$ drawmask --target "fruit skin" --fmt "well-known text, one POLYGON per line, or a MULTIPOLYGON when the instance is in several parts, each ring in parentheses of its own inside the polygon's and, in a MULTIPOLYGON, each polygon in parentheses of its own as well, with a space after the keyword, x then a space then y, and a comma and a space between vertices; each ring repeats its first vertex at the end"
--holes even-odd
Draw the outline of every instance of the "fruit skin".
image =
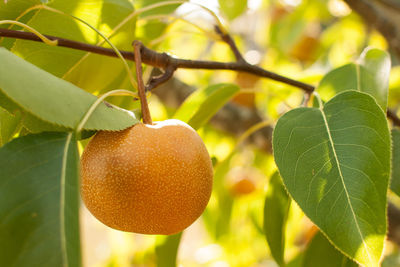
POLYGON ((87 207, 95 217, 105 224, 113 228, 124 231, 146 234, 173 234, 181 231, 193 223, 203 212, 210 198, 213 180, 213 172, 211 160, 202 139, 189 125, 177 120, 168 120, 160 122, 156 122, 151 125, 139 123, 128 129, 116 132, 104 131, 98 132, 85 148, 81 160, 81 195, 87 207))

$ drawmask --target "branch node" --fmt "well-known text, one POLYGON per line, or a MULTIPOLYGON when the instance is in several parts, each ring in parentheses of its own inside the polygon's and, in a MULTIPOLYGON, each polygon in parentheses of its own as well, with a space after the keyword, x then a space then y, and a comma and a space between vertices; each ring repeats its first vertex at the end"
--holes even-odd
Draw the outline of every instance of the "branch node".
POLYGON ((164 73, 158 76, 151 77, 146 86, 146 92, 149 91, 150 91, 164 83, 168 81, 172 77, 174 73, 177 68, 175 65, 171 64, 165 69, 164 73))

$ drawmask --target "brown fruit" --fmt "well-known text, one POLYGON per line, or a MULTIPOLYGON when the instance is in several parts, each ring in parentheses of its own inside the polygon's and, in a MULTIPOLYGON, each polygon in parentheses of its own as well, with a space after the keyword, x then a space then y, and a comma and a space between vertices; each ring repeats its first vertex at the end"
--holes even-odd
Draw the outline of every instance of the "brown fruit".
POLYGON ((302 36, 301 37, 297 43, 293 46, 290 52, 290 56, 302 62, 310 62, 315 61, 316 57, 316 51, 317 51, 320 44, 320 43, 318 38, 314 36, 309 34, 306 34, 302 36))
POLYGON ((226 177, 226 183, 231 193, 235 196, 241 196, 250 194, 257 189, 257 185, 256 181, 259 175, 256 169, 248 167, 235 167, 229 171, 226 177))
MULTIPOLYGON (((235 80, 238 86, 242 88, 243 89, 253 89, 256 85, 260 78, 260 77, 255 75, 244 72, 238 72, 235 80)), ((231 101, 239 105, 250 108, 255 108, 255 93, 253 92, 240 92, 233 97, 231 101)))
POLYGON ((246 176, 244 176, 236 181, 232 186, 231 188, 233 194, 239 196, 243 195, 247 195, 255 191, 256 190, 256 186, 254 181, 248 177, 246 176))
POLYGON ((260 76, 244 72, 238 72, 235 80, 239 87, 249 89, 254 88, 256 84, 260 79, 260 76))
POLYGON ((233 97, 231 101, 234 103, 244 107, 250 108, 254 108, 255 106, 255 96, 254 92, 247 92, 245 93, 239 93, 233 97))
POLYGON ((181 231, 193 223, 203 212, 209 200, 211 194, 213 173, 211 160, 202 139, 189 125, 177 120, 167 120, 149 125, 140 123, 128 129, 116 132, 106 131, 98 132, 86 147, 81 160, 81 195, 87 207, 95 217, 108 226, 120 230, 145 234, 173 234, 181 231))
POLYGON ((270 15, 271 21, 271 23, 276 23, 281 20, 285 17, 291 12, 289 8, 289 7, 278 5, 276 6, 274 6, 270 15))

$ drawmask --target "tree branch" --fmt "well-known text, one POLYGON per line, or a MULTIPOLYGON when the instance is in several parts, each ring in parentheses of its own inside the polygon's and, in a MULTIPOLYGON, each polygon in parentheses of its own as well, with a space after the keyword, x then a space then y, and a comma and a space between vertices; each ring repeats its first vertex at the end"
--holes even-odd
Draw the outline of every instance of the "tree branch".
POLYGON ((399 245, 400 245, 400 211, 393 203, 389 202, 388 203, 388 238, 393 242, 399 245))
POLYGON ((172 66, 170 66, 166 68, 164 73, 159 75, 159 76, 151 76, 146 86, 146 91, 150 91, 155 88, 166 82, 170 79, 171 79, 176 69, 176 67, 172 66))
POLYGON ((400 3, 396 0, 378 0, 378 2, 379 2, 388 7, 388 8, 392 8, 398 10, 396 11, 400 11, 400 3))
MULTIPOLYGON (((158 77, 151 79, 146 89, 150 90, 169 80, 177 68, 198 69, 242 71, 297 87, 309 94, 313 92, 315 88, 313 85, 307 84, 266 70, 260 67, 247 63, 244 59, 236 62, 222 62, 195 60, 180 59, 172 57, 165 53, 159 53, 142 45, 141 52, 142 62, 155 67, 164 69, 165 73, 158 77)), ((53 36, 45 35, 49 40, 58 40, 58 46, 71 48, 107 56, 118 57, 114 50, 71 40, 53 36)), ((32 33, 0 28, 0 36, 33 41, 42 42, 41 39, 32 33)), ((393 111, 388 111, 388 117, 392 120, 394 125, 400 126, 400 120, 393 111)), ((134 53, 129 51, 120 51, 124 58, 128 60, 134 61, 135 57, 134 53)), ((241 55, 232 39, 230 40, 231 48, 240 60, 241 55)), ((348 2, 360 2, 364 4, 364 0, 345 0, 348 2)), ((399 43, 399 54, 400 52, 400 41, 399 43)))
POLYGON ((398 22, 393 19, 393 16, 398 17, 399 14, 394 15, 390 12, 397 11, 393 7, 389 8, 387 6, 390 1, 384 1, 387 7, 379 6, 373 1, 369 0, 345 0, 346 3, 363 18, 366 24, 371 26, 377 29, 385 38, 388 42, 391 48, 395 51, 398 56, 400 56, 400 36, 398 22))
MULTIPOLYGON (((234 52, 239 61, 235 62, 218 62, 212 61, 190 60, 174 58, 165 53, 159 53, 141 45, 141 55, 143 63, 166 70, 163 75, 151 79, 146 89, 150 90, 169 80, 177 68, 200 69, 215 69, 241 71, 253 74, 262 77, 267 78, 300 88, 309 94, 313 92, 315 88, 314 86, 276 74, 254 65, 252 65, 241 59, 241 55, 232 39, 231 40, 231 48, 234 52)), ((49 40, 58 40, 58 46, 66 47, 112 57, 118 57, 114 50, 102 47, 53 36, 45 35, 49 40)), ((0 28, 0 36, 33 41, 42 42, 41 39, 32 33, 13 30, 0 28)), ((394 125, 400 126, 400 120, 393 111, 388 112, 388 117, 392 119, 394 125)), ((128 60, 134 61, 135 57, 134 53, 129 51, 120 51, 124 58, 128 60)), ((359 1, 357 0, 345 0, 348 1, 359 1)))
MULTIPOLYGON (((311 92, 314 90, 314 86, 271 72, 257 66, 252 65, 246 62, 217 62, 213 61, 191 60, 174 58, 165 53, 159 53, 143 46, 142 47, 142 59, 143 63, 159 68, 166 69, 171 65, 177 68, 195 69, 224 70, 243 71, 290 85, 297 87, 307 92, 311 92)), ((111 49, 70 40, 53 36, 44 35, 51 40, 58 40, 58 46, 66 47, 113 57, 118 57, 112 49, 111 49)), ((0 36, 42 42, 42 40, 32 33, 13 30, 0 28, 0 36)), ((120 51, 124 58, 134 61, 134 53, 127 51, 120 51)))
POLYGON ((400 126, 400 119, 395 113, 393 110, 388 109, 387 112, 387 117, 390 118, 393 124, 393 125, 400 126))

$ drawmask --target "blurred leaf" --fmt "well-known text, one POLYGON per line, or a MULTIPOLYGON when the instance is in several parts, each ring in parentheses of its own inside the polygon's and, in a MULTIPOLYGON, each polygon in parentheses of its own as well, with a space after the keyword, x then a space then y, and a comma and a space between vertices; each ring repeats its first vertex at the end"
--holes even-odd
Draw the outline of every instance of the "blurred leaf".
POLYGON ((392 252, 388 255, 387 254, 383 260, 381 267, 400 267, 400 254, 397 247, 397 249, 396 250, 392 252))
MULTIPOLYGON (((175 4, 167 5, 155 8, 156 9, 149 10, 141 14, 141 16, 145 17, 145 16, 161 14, 166 14, 171 13, 182 4, 177 3, 179 4, 175 4)), ((134 2, 138 7, 139 9, 153 4, 166 2, 170 0, 138 0, 134 2)))
POLYGON ((303 266, 304 252, 301 252, 299 253, 292 259, 286 264, 286 267, 303 267, 303 266))
MULTIPOLYGON (((2 47, 0 53, 2 64, 0 64, 0 90, 10 99, 24 110, 36 116, 43 121, 72 129, 76 127, 89 108, 95 101, 96 97, 67 82, 56 77, 46 72, 27 62, 2 47)), ((102 102, 96 109, 85 125, 84 129, 89 130, 120 130, 128 127, 137 122, 136 118, 130 113, 116 107, 107 106, 102 102)))
POLYGON ((20 128, 21 117, 21 113, 19 112, 15 112, 15 114, 11 114, 2 108, 0 106, 0 146, 1 146, 10 141, 14 135, 20 128))
POLYGON ((342 252, 366 266, 377 266, 381 258, 386 234, 386 197, 391 164, 390 159, 391 150, 390 137, 386 116, 373 98, 367 94, 355 91, 347 91, 337 95, 325 104, 323 108, 299 108, 289 111, 278 120, 273 136, 273 144, 274 158, 286 187, 293 198, 297 202, 304 212, 328 237, 342 252))
MULTIPOLYGON (((264 235, 265 231, 264 232, 263 226, 261 220, 258 219, 258 214, 255 213, 255 211, 251 211, 249 215, 250 219, 255 230, 257 230, 257 232, 263 235, 264 235)), ((257 208, 257 212, 259 211, 257 208)))
MULTIPOLYGON (((0 1, 0 19, 3 20, 12 20, 16 18, 24 11, 30 7, 35 6, 33 5, 41 4, 41 0, 26 0, 22 1, 0 1)), ((4 25, 0 26, 4 28, 4 25)))
POLYGON ((289 212, 290 203, 290 199, 282 182, 278 172, 275 172, 270 179, 266 196, 264 210, 264 230, 267 241, 272 255, 276 262, 281 266, 285 266, 284 260, 285 242, 285 233, 287 217, 289 212))
POLYGON ((224 14, 226 14, 229 20, 232 20, 242 14, 247 8, 247 0, 228 0, 230 1, 222 0, 218 0, 220 7, 220 8, 224 14))
POLYGON ((202 90, 198 90, 190 95, 176 112, 174 118, 186 122, 190 125, 195 129, 199 129, 220 109, 241 89, 239 87, 233 84, 217 84, 208 87, 202 90))
POLYGON ((213 194, 216 198, 216 203, 215 207, 208 206, 203 216, 206 226, 214 237, 217 240, 229 231, 233 204, 233 199, 232 195, 228 191, 225 186, 225 177, 230 169, 230 161, 233 155, 234 154, 230 154, 227 158, 217 164, 217 165, 214 169, 213 190, 213 194))
POLYGON ((390 185, 390 189, 399 196, 400 196, 400 131, 397 127, 391 130, 392 136, 392 176, 390 185))
POLYGON ((78 166, 79 158, 76 141, 71 133, 44 133, 36 135, 30 135, 18 138, 0 148, 0 167, 1 171, 0 188, 0 266, 26 266, 37 267, 69 266, 77 267, 81 266, 79 227, 79 209, 78 166))
POLYGON ((231 194, 226 190, 225 190, 218 195, 218 212, 216 224, 216 228, 215 237, 217 240, 222 236, 230 232, 230 227, 234 200, 231 194))
POLYGON ((303 263, 303 267, 319 266, 330 267, 357 267, 358 265, 339 252, 326 238, 320 231, 314 237, 307 248, 304 256, 303 263))
POLYGON ((182 236, 182 232, 179 233, 165 237, 164 242, 160 244, 157 245, 155 249, 156 253, 157 261, 157 267, 174 267, 178 264, 176 264, 178 250, 180 242, 182 236))
POLYGON ((351 63, 333 70, 327 74, 321 81, 317 89, 322 94, 326 97, 325 100, 329 99, 337 93, 347 90, 355 90, 367 93, 374 97, 383 110, 387 109, 389 79, 391 64, 389 55, 384 51, 377 49, 366 48, 363 52, 358 63, 351 63))
MULTIPOLYGON (((167 29, 168 23, 164 21, 158 19, 156 20, 148 20, 144 22, 144 24, 139 23, 136 33, 136 38, 142 41, 146 46, 151 41, 161 36, 165 31, 167 29)), ((174 12, 181 4, 175 4, 171 5, 167 5, 143 12, 140 16, 142 18, 149 16, 165 14, 170 14, 174 12)), ((153 4, 160 3, 168 1, 169 0, 139 0, 134 2, 138 10, 144 7, 146 7, 153 4)), ((143 22, 143 20, 140 21, 143 22)))

